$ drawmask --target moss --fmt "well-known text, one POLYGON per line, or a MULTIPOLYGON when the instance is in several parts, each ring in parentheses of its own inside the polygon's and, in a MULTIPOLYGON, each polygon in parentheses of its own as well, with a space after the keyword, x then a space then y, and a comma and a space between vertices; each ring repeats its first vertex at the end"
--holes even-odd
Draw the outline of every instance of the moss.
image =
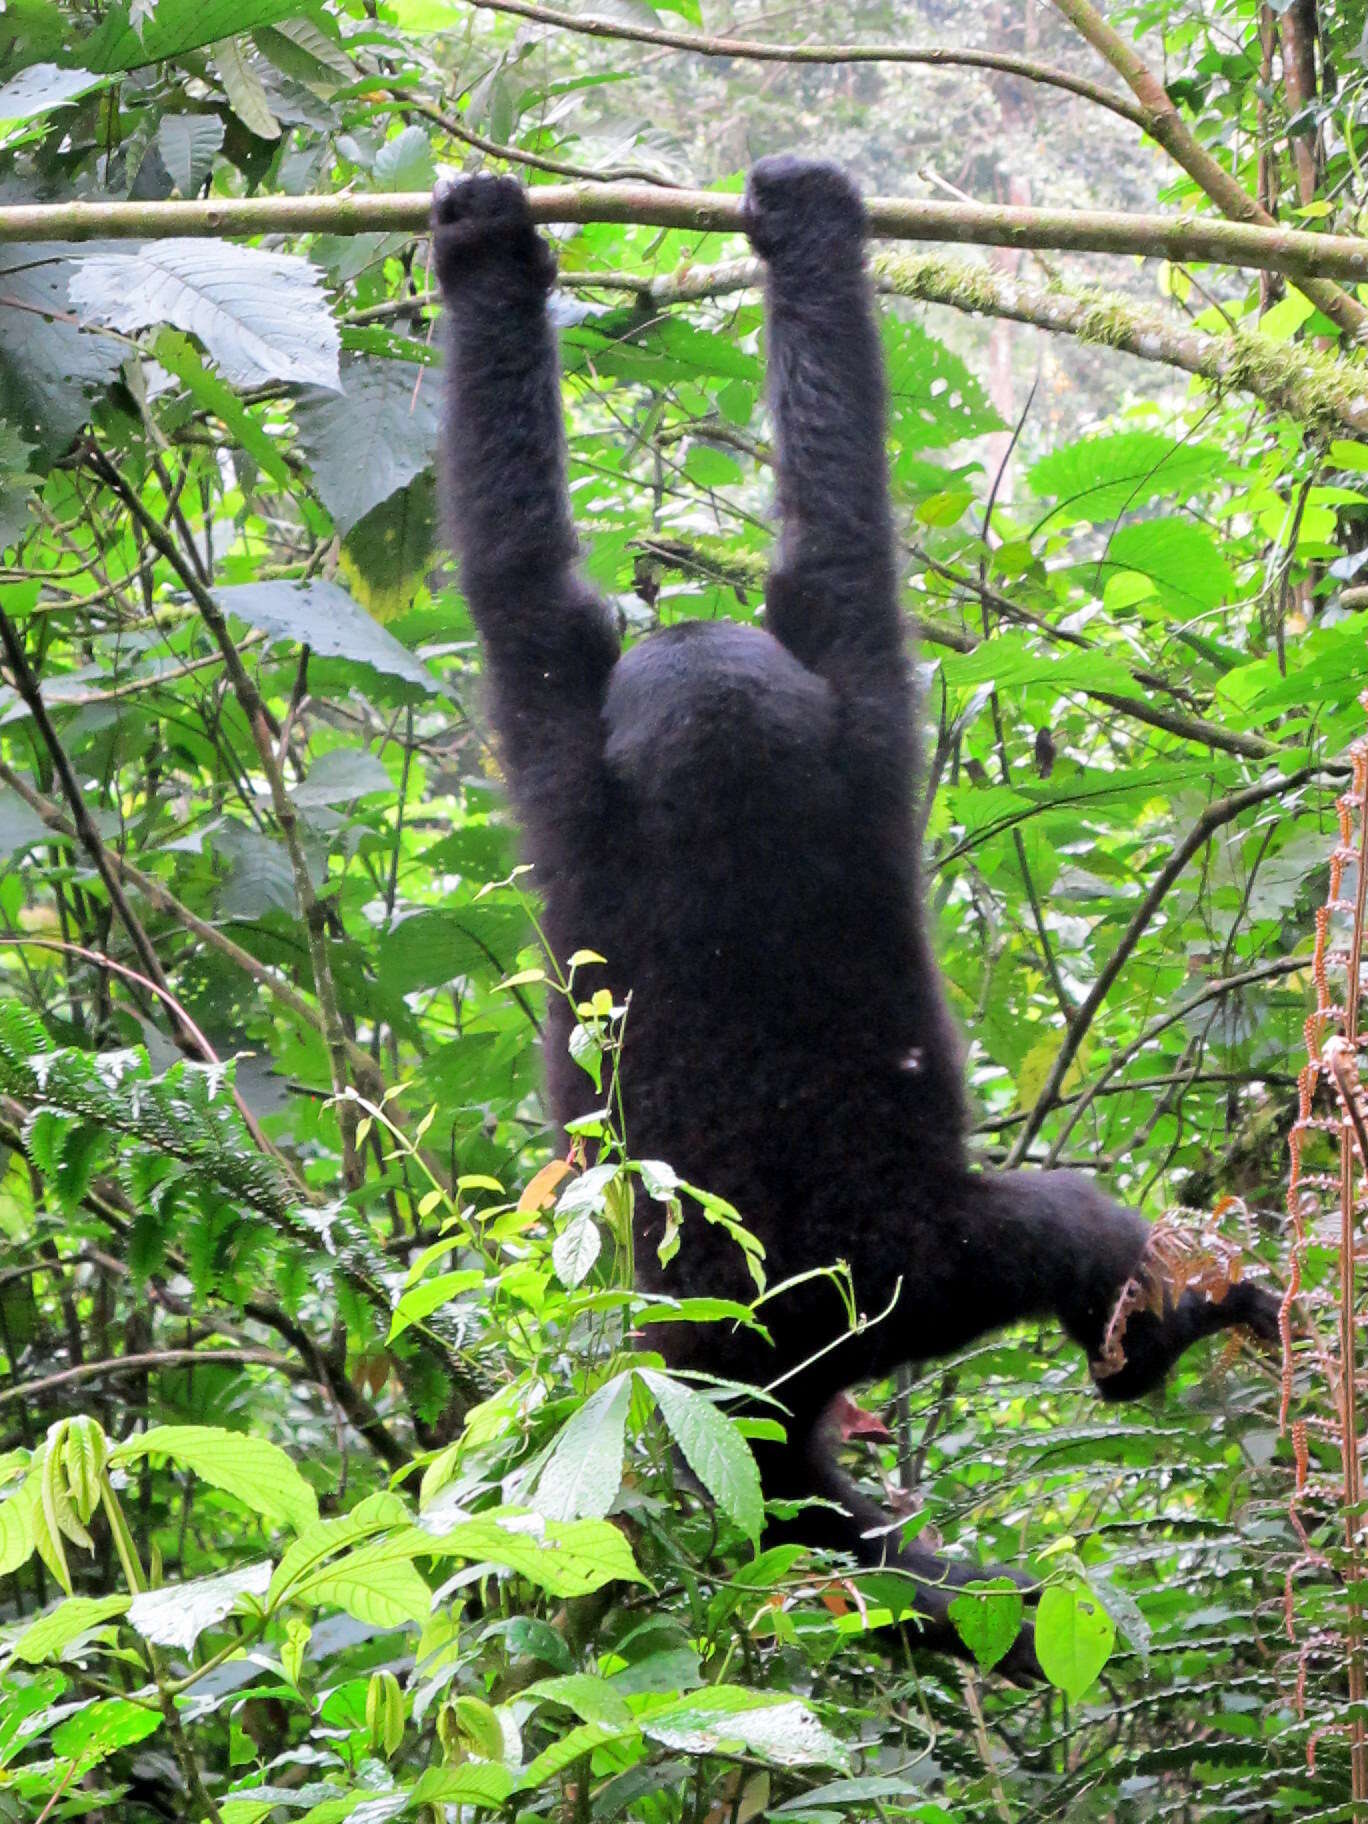
POLYGON ((1313 428, 1368 430, 1368 373, 1351 357, 1338 357, 1307 345, 1281 343, 1241 329, 1215 337, 1171 322, 1120 297, 1098 290, 1071 290, 1056 282, 1035 290, 998 278, 987 266, 940 256, 880 253, 872 266, 882 286, 895 294, 988 316, 1004 316, 1174 367, 1202 378, 1219 392, 1243 391, 1313 428))

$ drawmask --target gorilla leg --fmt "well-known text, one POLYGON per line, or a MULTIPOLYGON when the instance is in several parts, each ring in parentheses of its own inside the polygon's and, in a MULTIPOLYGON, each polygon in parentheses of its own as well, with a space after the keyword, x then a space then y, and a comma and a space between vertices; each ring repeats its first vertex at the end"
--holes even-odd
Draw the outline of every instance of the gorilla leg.
MULTIPOLYGON (((966 1586, 980 1581, 1005 1577, 1027 1590, 1032 1580, 1000 1565, 953 1564, 922 1546, 900 1546, 888 1513, 860 1492, 836 1463, 827 1426, 820 1415, 815 1420, 797 1416, 789 1427, 790 1437, 784 1444, 766 1443, 755 1446, 766 1498, 813 1503, 799 1507, 791 1520, 770 1527, 770 1537, 786 1537, 818 1549, 849 1552, 863 1568, 894 1570, 905 1574, 914 1586, 909 1594, 917 1615, 910 1626, 918 1643, 965 1659, 970 1654, 949 1616, 950 1603, 966 1586)), ((1041 1677, 1030 1623, 1025 1621, 1015 1643, 996 1669, 1018 1681, 1031 1681, 1041 1677)))

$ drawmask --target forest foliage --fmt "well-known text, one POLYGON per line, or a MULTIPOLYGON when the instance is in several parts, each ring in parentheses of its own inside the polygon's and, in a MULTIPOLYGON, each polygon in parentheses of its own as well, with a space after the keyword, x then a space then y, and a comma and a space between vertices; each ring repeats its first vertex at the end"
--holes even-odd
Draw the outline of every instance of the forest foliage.
MULTIPOLYGON (((1298 1100, 1311 1010, 1342 1002, 1364 828, 1349 752, 1364 730, 1368 478, 1352 288, 1308 295, 1265 274, 975 255, 881 278, 891 470, 927 725, 926 854, 935 943, 963 1031, 984 1156, 1092 1168, 1150 1216, 1185 1208, 1191 1273, 1298 1275, 1300 1336, 1287 1359, 1196 1351, 1163 1398, 1118 1417, 1053 1330, 1019 1329, 897 1389, 866 1390, 846 1418, 848 1456, 921 1540, 1032 1572, 1047 1688, 1018 1691, 990 1673, 1020 1623, 1020 1595, 986 1584, 956 1604, 977 1671, 905 1652, 899 1584, 766 1542, 750 1439, 782 1420, 782 1387, 741 1411, 737 1388, 665 1374, 650 1342, 658 1323, 764 1325, 765 1266, 738 1213, 629 1148, 614 1103, 620 1009, 548 961, 481 716, 478 655, 435 506, 440 341, 425 240, 397 233, 167 238, 154 212, 167 199, 423 192, 441 169, 504 163, 531 182, 628 178, 736 190, 752 156, 831 147, 878 189, 1024 198, 1214 212, 1226 204, 1202 159, 1285 224, 1358 233, 1367 207, 1359 115, 1368 80, 1362 3, 1156 0, 1110 12, 1177 104, 1163 152, 1086 100, 989 71, 841 61, 760 65, 651 44, 650 32, 799 37, 797 14, 670 0, 607 7, 606 38, 453 0, 9 0, 0 16, 0 206, 125 198, 148 207, 142 241, 0 241, 0 1817, 356 1821, 497 1816, 740 1824, 752 1819, 1345 1818, 1367 1793, 1355 1495, 1336 1325, 1352 1286, 1363 1161, 1326 1067, 1298 1100), (751 1252, 756 1303, 652 1299, 633 1285, 632 1206, 664 1201, 676 1245, 719 1223, 751 1252), (554 993, 576 1002, 575 1054, 603 1093, 594 1167, 555 1152, 538 1093, 541 1009, 554 993), (1296 1121, 1303 1194, 1289 1255, 1286 1138, 1296 1121)), ((759 616, 771 533, 762 315, 727 237, 594 222, 557 236, 570 479, 586 568, 632 637, 684 619, 759 616)), ((980 43, 1108 81, 1088 8, 828 0, 801 10, 808 42, 980 43)))

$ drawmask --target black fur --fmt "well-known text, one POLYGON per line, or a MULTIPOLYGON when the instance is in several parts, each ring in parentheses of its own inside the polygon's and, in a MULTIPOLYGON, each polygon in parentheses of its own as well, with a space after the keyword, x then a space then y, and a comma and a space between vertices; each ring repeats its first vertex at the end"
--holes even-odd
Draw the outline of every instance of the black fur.
MULTIPOLYGON (((976 1172, 966 1158, 960 1052, 926 934, 914 830, 917 743, 882 445, 884 394, 877 329, 863 267, 863 209, 848 179, 831 166, 770 158, 753 170, 746 196, 747 230, 768 268, 768 347, 782 531, 762 632, 730 623, 679 625, 620 653, 612 617, 575 573, 555 348, 544 305, 554 266, 511 179, 479 177, 439 190, 434 207, 435 255, 450 327, 447 491, 467 595, 484 644, 495 724, 555 951, 599 950, 616 994, 632 994, 621 1065, 628 1146, 732 1201, 764 1244, 772 1282, 845 1258, 862 1312, 879 1313, 902 1282, 894 1313, 784 1382, 790 1442, 761 1452, 771 1496, 825 1495, 851 1517, 813 1506, 797 1525, 811 1543, 847 1547, 868 1564, 895 1558, 917 1579, 927 1641, 958 1649, 945 1611, 956 1585, 977 1574, 867 1535, 887 1521, 836 1469, 821 1428, 826 1407, 844 1386, 941 1355, 1015 1319, 1052 1314, 1093 1359, 1121 1288, 1140 1263, 1148 1226, 1079 1174, 976 1172)), ((846 1330, 837 1292, 820 1278, 765 1307, 776 1349, 717 1326, 667 1328, 672 1363, 765 1383, 846 1330)), ((1155 1385, 1195 1337, 1236 1321, 1274 1335, 1277 1305, 1265 1292, 1239 1285, 1219 1305, 1188 1295, 1164 1317, 1133 1315, 1124 1338, 1128 1366, 1101 1384, 1107 1397, 1132 1397, 1155 1385)), ((671 1289, 747 1298, 750 1287, 735 1245, 700 1221, 689 1225, 676 1265, 660 1274, 649 1203, 637 1256, 647 1280, 671 1289)), ((562 1121, 594 1106, 593 1085, 566 1055, 567 1013, 555 1002, 546 1050, 552 1104, 562 1121)), ((1021 1672, 1034 1663, 1028 1635, 1011 1662, 1021 1672)))

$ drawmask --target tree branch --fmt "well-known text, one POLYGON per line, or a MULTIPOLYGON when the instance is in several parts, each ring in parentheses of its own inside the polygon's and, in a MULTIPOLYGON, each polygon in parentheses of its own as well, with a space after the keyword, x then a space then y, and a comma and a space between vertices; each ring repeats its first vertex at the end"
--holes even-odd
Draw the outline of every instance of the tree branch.
POLYGON ((1109 1086, 1113 1078, 1168 1028, 1184 1020, 1199 1007, 1249 986, 1311 969, 1313 958, 1308 954, 1278 959, 1209 983, 1187 1000, 1151 1021, 1136 1038, 1105 1066, 1093 1083, 1075 1097, 1059 1098, 1056 1107, 1072 1106, 1071 1111, 1051 1145, 1045 1163, 1055 1163, 1069 1135, 1081 1117, 1099 1096, 1113 1093, 1109 1086))
POLYGON ((1096 104, 1143 128, 1146 124, 1145 110, 1122 96, 1086 78, 1012 54, 964 47, 915 48, 889 43, 784 44, 674 31, 657 26, 640 26, 595 15, 574 13, 524 0, 468 0, 477 9, 518 16, 556 29, 601 39, 648 44, 710 58, 812 65, 871 63, 973 68, 1015 77, 1066 91, 1096 104))
POLYGON ((1181 875, 1189 860, 1207 843, 1216 830, 1256 804, 1291 791, 1311 777, 1315 769, 1305 767, 1296 773, 1267 780, 1214 802, 1205 810, 1156 876, 1068 1027, 1046 1080, 1006 1159, 1009 1168, 1019 1164, 1044 1122, 1070 1066, 1101 1005, 1167 893, 1181 875))
POLYGON ((298 1375, 300 1371, 290 1358, 270 1349, 246 1347, 181 1348, 177 1347, 135 1353, 99 1361, 88 1362, 29 1381, 16 1383, 0 1391, 0 1407, 15 1400, 32 1398, 57 1388, 95 1379, 105 1379, 128 1373, 214 1363, 231 1366, 260 1365, 298 1375))
MULTIPOLYGON (((1142 107, 1144 131, 1172 157, 1216 206, 1234 222, 1274 227, 1274 218, 1193 136, 1159 78, 1150 70, 1132 44, 1124 40, 1088 0, 1052 0, 1056 8, 1123 79, 1142 107)), ((1356 341, 1368 341, 1368 310, 1336 285, 1306 275, 1297 286, 1337 326, 1356 341)))
MULTIPOLYGON (((1037 209, 1003 205, 875 197, 865 201, 870 230, 875 237, 1163 258, 1182 263, 1206 262, 1280 272, 1295 278, 1315 274, 1362 282, 1368 279, 1368 239, 1169 214, 1037 209)), ((309 196, 266 196, 185 201, 22 204, 0 207, 0 243, 38 241, 78 242, 95 238, 205 237, 297 233, 425 232, 431 203, 427 193, 309 196)), ((534 222, 572 224, 607 222, 653 226, 699 233, 742 233, 742 199, 697 189, 664 190, 644 183, 537 186, 527 192, 534 222)))

